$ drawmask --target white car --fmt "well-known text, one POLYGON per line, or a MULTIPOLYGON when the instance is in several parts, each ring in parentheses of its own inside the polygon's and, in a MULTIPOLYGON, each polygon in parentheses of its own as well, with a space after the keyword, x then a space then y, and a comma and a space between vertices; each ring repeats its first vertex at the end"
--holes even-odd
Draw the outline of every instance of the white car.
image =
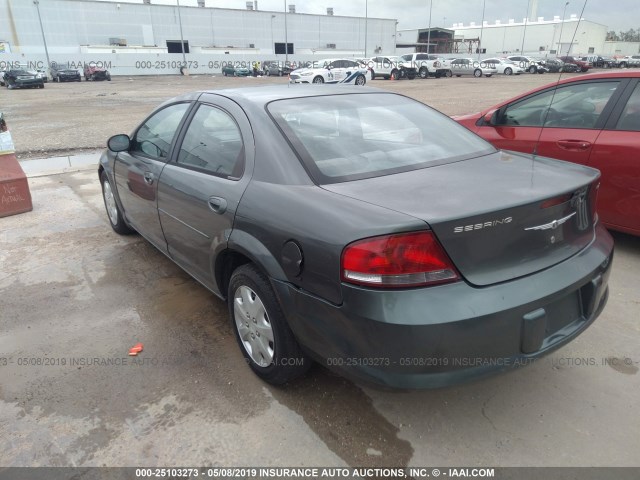
POLYGON ((483 76, 490 77, 494 74, 497 74, 497 69, 489 65, 473 59, 471 58, 455 58, 450 63, 452 74, 459 78, 463 75, 472 75, 478 78, 483 76))
POLYGON ((377 56, 366 60, 366 66, 371 70, 371 78, 372 80, 378 77, 389 79, 393 78, 395 80, 402 78, 414 79, 417 74, 415 67, 408 62, 404 61, 403 57, 393 56, 377 56))
POLYGON ((543 65, 541 65, 540 61, 534 58, 526 56, 520 56, 516 55, 507 57, 507 60, 513 61, 517 65, 524 69, 526 71, 530 73, 537 73, 541 74, 547 71, 543 65))
POLYGON ((369 69, 365 66, 352 60, 346 59, 328 59, 324 60, 314 61, 310 67, 299 68, 291 72, 289 76, 290 83, 312 83, 319 84, 326 83, 333 84, 340 83, 360 85, 365 85, 367 81, 371 79, 371 74, 369 69))
POLYGON ((431 76, 438 78, 443 76, 448 77, 452 76, 450 65, 448 60, 437 55, 424 53, 414 53, 410 54, 406 54, 401 57, 405 64, 409 64, 416 68, 418 74, 422 79, 431 76))
POLYGON ((522 73, 526 72, 526 70, 522 68, 514 62, 507 59, 493 58, 485 59, 480 61, 497 69, 498 74, 511 75, 518 75, 522 73))

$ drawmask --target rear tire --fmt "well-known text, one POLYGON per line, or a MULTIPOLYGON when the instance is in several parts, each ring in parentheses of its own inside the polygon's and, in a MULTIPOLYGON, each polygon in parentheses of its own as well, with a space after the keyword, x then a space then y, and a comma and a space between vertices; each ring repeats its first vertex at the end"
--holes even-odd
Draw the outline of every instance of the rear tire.
POLYGON ((231 277, 227 294, 227 301, 233 329, 245 361, 256 375, 268 383, 279 385, 289 382, 303 375, 311 367, 312 361, 302 350, 289 327, 276 297, 266 276, 251 264, 245 264, 236 269, 231 277))
POLYGON ((512 68, 508 67, 506 69, 505 67, 504 74, 509 76, 513 74, 513 72, 512 68))
POLYGON ((474 76, 474 77, 478 78, 482 77, 482 71, 480 69, 476 69, 473 74, 474 76))
POLYGON ((451 70, 447 70, 445 74, 445 77, 450 78, 453 76, 453 75, 451 70))
POLYGON ((103 171, 100 175, 100 177, 102 188, 103 198, 110 225, 115 232, 121 235, 126 235, 134 233, 136 232, 125 223, 124 217, 119 207, 115 197, 115 194, 110 184, 107 174, 103 171))
POLYGON ((400 74, 398 70, 393 70, 391 73, 389 78, 393 80, 398 80, 400 76, 400 74))
POLYGON ((537 67, 535 65, 531 65, 528 70, 530 74, 531 72, 532 74, 537 72, 537 67))
POLYGON ((366 83, 366 79, 364 75, 358 75, 355 80, 355 84, 359 86, 364 86, 366 83))
POLYGON ((429 74, 427 67, 421 67, 419 71, 419 74, 420 78, 424 79, 428 78, 429 74))

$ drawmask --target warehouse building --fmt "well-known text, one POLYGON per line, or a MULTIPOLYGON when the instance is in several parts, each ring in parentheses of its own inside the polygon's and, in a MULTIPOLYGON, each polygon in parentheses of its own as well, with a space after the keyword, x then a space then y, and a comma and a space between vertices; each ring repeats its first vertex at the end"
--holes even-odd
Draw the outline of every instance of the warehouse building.
POLYGON ((549 19, 538 17, 533 21, 529 18, 525 18, 518 22, 510 18, 506 24, 498 20, 493 23, 485 21, 482 25, 471 22, 468 26, 461 23, 453 23, 456 40, 469 42, 478 40, 472 53, 476 53, 475 49, 480 48, 482 53, 489 55, 521 53, 535 55, 551 54, 576 55, 601 54, 605 49, 607 26, 572 15, 563 20, 559 15, 549 19))
MULTIPOLYGON (((209 64, 211 59, 244 60, 283 60, 291 55, 297 60, 311 60, 315 58, 367 56, 395 52, 396 19, 366 18, 334 15, 333 8, 329 7, 325 15, 298 13, 294 5, 288 5, 288 11, 260 11, 256 2, 246 2, 246 9, 213 8, 214 0, 180 0, 180 8, 174 0, 131 0, 127 1, 89 0, 0 0, 0 61, 5 58, 45 57, 43 33, 50 60, 58 62, 100 56, 100 60, 109 61, 119 69, 150 58, 168 60, 182 58, 183 48, 187 61, 209 64)), ((137 73, 130 70, 115 73, 137 73)))

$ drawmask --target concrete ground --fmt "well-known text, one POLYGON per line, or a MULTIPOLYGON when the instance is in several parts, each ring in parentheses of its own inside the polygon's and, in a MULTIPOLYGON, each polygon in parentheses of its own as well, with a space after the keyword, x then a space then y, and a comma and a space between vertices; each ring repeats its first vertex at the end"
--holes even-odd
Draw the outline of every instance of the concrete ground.
MULTIPOLYGON (((139 236, 119 237, 109 228, 95 169, 30 178, 34 212, 0 219, 0 466, 152 465, 297 466, 521 466, 637 466, 640 447, 640 377, 638 370, 640 359, 640 238, 615 233, 617 249, 610 283, 611 299, 602 316, 574 342, 531 366, 474 384, 433 391, 413 392, 382 391, 356 385, 318 366, 297 383, 280 389, 264 384, 248 370, 234 338, 225 306, 139 236), (126 353, 136 342, 144 343, 144 352, 135 360, 126 353)), ((433 96, 457 114, 517 93, 504 91, 508 88, 524 90, 544 75, 519 78, 479 79, 493 86, 482 102, 475 97, 484 93, 475 79, 377 83, 385 87, 433 96), (458 81, 466 88, 458 90, 445 83, 458 81)), ((9 125, 19 140, 22 115, 34 114, 33 127, 45 137, 58 121, 54 116, 49 123, 38 117, 34 102, 10 103, 9 125)), ((102 134, 129 130, 153 104, 174 93, 150 93, 141 87, 140 94, 150 97, 136 105, 136 114, 122 114, 123 130, 112 120, 102 134)), ((85 116, 67 118, 79 138, 99 138, 85 116)), ((116 82, 82 85, 77 88, 114 88, 116 82)), ((43 92, 36 90, 17 93, 12 102, 43 92)), ((202 82, 203 79, 161 79, 165 82, 202 82)), ((48 85, 45 93, 73 85, 48 85)), ((215 79, 238 83, 261 79, 215 79)), ((72 152, 73 138, 63 140, 72 152)), ((77 146, 97 146, 89 140, 77 146)), ((73 103, 77 114, 82 104, 73 103)))

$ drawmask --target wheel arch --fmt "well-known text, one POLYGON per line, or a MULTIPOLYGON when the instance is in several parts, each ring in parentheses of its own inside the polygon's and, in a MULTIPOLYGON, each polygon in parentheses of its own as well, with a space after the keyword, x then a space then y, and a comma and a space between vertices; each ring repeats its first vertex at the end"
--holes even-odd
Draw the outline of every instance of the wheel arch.
POLYGON ((269 279, 273 278, 285 280, 286 282, 287 277, 278 261, 271 252, 260 240, 248 233, 243 231, 234 230, 230 237, 226 248, 217 254, 213 266, 213 273, 216 285, 222 297, 226 299, 229 283, 234 270, 243 265, 249 263, 253 264, 259 270, 269 279))

